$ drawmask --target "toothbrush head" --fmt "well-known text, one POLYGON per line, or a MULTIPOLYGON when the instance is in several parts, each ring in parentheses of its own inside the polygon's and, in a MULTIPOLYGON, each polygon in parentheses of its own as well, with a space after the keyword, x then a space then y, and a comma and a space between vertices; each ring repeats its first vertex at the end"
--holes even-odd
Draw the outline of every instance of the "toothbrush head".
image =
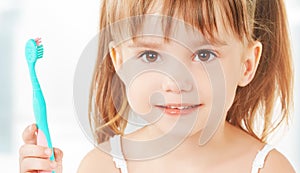
POLYGON ((28 40, 26 44, 25 51, 26 58, 28 63, 32 63, 37 62, 35 61, 39 58, 42 58, 43 56, 43 51, 44 53, 43 46, 41 43, 41 38, 35 38, 37 39, 32 39, 28 40))

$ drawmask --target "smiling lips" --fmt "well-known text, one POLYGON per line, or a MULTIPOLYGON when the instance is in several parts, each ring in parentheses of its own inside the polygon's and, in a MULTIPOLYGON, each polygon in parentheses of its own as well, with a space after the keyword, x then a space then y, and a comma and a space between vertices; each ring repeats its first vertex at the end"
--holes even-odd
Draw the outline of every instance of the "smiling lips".
POLYGON ((165 113, 169 115, 174 116, 186 115, 191 113, 201 106, 203 104, 193 104, 195 105, 189 104, 170 104, 166 105, 154 105, 160 109, 162 109, 164 112, 165 113))

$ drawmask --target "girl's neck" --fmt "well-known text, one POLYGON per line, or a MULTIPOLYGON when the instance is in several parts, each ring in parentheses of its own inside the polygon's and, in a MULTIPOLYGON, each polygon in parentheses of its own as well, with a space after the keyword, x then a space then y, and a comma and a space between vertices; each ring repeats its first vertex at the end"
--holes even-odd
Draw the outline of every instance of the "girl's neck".
MULTIPOLYGON (((229 132, 228 134, 231 125, 230 124, 226 122, 219 125, 219 126, 215 133, 207 143, 203 145, 199 145, 199 141, 201 137, 201 131, 198 132, 190 136, 186 137, 181 144, 180 144, 175 148, 174 148, 165 156, 169 155, 172 157, 181 157, 184 155, 189 156, 187 155, 191 155, 196 152, 198 156, 203 156, 203 158, 207 158, 207 154, 211 156, 215 154, 212 153, 220 153, 224 148, 225 147, 229 145, 230 137, 229 132)), ((159 131, 154 129, 156 128, 154 127, 149 126, 127 135, 125 135, 125 138, 132 140, 143 140, 143 141, 157 138, 159 135, 159 131)))
POLYGON ((178 147, 178 150, 189 150, 192 148, 198 148, 198 151, 207 151, 211 154, 211 150, 216 151, 216 149, 220 147, 220 146, 224 146, 228 141, 228 130, 227 130, 230 125, 226 122, 219 125, 219 126, 215 132, 209 140, 204 144, 201 144, 200 146, 200 141, 202 133, 202 130, 186 138, 184 142, 178 147))

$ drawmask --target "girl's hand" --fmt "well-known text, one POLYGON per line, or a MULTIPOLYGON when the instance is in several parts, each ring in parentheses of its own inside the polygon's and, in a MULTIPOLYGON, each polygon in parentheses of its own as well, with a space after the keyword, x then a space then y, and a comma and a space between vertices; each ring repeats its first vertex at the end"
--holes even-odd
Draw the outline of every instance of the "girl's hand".
POLYGON ((28 126, 24 131, 22 137, 23 135, 23 140, 25 144, 20 147, 19 155, 20 173, 39 173, 37 172, 41 170, 44 171, 51 171, 53 170, 57 172, 55 173, 62 173, 62 160, 63 154, 61 150, 57 148, 54 148, 54 151, 55 161, 50 161, 49 159, 51 155, 51 151, 49 148, 37 145, 37 138, 36 134, 37 132, 37 128, 35 124, 28 126))

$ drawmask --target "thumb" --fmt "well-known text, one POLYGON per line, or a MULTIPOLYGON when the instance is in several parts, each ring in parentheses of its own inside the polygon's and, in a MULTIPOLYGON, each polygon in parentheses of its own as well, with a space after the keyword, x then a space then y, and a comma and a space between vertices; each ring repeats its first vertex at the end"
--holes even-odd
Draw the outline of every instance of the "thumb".
POLYGON ((36 145, 37 143, 37 135, 36 137, 37 129, 36 124, 33 124, 29 126, 23 131, 22 137, 25 144, 32 144, 36 145))

